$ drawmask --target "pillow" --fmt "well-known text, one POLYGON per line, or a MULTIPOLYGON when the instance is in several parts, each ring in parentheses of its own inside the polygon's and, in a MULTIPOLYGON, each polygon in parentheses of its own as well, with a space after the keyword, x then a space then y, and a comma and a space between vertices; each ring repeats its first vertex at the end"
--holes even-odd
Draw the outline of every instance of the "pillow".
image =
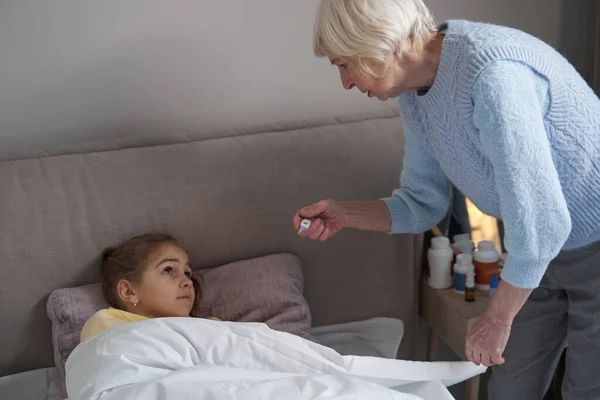
POLYGON ((279 254, 235 262, 216 268, 193 273, 202 282, 202 294, 201 317, 214 316, 225 321, 248 322, 264 322, 272 329, 290 333, 310 339, 311 315, 307 302, 303 295, 303 278, 300 260, 292 254, 279 254))
MULTIPOLYGON (((197 278, 200 273, 203 296, 201 311, 202 317, 215 316, 224 321, 245 322, 264 322, 272 329, 287 332, 310 339, 311 314, 306 300, 303 295, 303 278, 300 261, 295 255, 282 253, 235 262, 222 266, 194 272, 197 278)), ((84 324, 95 312, 108 306, 103 296, 100 283, 77 287, 54 290, 47 301, 47 313, 52 323, 52 336, 55 364, 64 380, 65 374, 64 366, 69 355, 79 343, 80 333, 84 324)))
POLYGON ((72 351, 80 343, 80 334, 84 324, 94 313, 101 309, 109 307, 103 296, 100 284, 89 285, 72 288, 60 289, 53 291, 49 297, 46 307, 48 316, 51 321, 53 350, 55 364, 63 380, 65 376, 65 371, 64 367, 67 359, 72 351))

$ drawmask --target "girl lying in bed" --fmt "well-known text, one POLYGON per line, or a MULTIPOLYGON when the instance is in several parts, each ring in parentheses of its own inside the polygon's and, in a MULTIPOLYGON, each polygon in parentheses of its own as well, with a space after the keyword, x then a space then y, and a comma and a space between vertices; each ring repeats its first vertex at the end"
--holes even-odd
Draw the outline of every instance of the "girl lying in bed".
POLYGON ((345 398, 369 399, 378 398, 405 400, 409 398, 433 399, 450 398, 441 381, 449 385, 483 372, 485 368, 469 363, 419 363, 374 357, 343 356, 329 348, 294 335, 270 329, 266 324, 211 321, 201 318, 157 318, 162 317, 197 317, 199 312, 200 286, 192 276, 187 254, 172 237, 160 234, 147 234, 130 239, 117 247, 104 252, 102 263, 102 283, 104 295, 111 308, 99 311, 85 325, 81 336, 84 340, 71 353, 65 365, 67 394, 70 400, 102 399, 107 400, 138 399, 146 400, 168 398, 238 399, 257 398, 268 400, 288 399, 345 398))
POLYGON ((103 294, 110 307, 96 312, 85 324, 81 333, 81 341, 114 326, 159 317, 199 317, 200 309, 201 289, 198 280, 193 277, 187 253, 174 238, 166 234, 156 233, 149 233, 134 237, 113 248, 106 249, 102 255, 101 269, 103 294))

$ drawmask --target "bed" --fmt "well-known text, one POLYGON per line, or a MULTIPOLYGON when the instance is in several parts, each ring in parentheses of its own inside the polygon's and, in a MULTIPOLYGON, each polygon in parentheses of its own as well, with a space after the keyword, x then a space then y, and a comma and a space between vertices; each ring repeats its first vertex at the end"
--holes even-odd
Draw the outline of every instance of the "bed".
POLYGON ((0 163, 0 257, 3 261, 3 277, 0 287, 0 378, 22 373, 37 374, 50 383, 56 362, 51 323, 46 310, 49 295, 55 290, 97 283, 99 255, 103 248, 142 232, 164 231, 178 238, 188 250, 193 268, 199 270, 264 255, 282 253, 294 254, 301 261, 305 295, 314 328, 384 317, 403 322, 403 336, 396 356, 411 360, 420 341, 416 336, 422 235, 393 235, 347 230, 325 243, 298 238, 290 222, 298 208, 324 198, 368 200, 386 196, 397 186, 404 152, 401 123, 397 110, 384 110, 364 115, 291 122, 191 135, 134 138, 61 147, 20 155, 0 163))

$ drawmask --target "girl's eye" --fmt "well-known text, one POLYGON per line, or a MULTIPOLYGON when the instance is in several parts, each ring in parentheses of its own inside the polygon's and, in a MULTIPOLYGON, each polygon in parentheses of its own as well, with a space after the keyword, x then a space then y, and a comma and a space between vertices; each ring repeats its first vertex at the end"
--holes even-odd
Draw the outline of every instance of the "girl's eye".
POLYGON ((340 64, 340 68, 345 69, 347 69, 347 64, 340 64))
POLYGON ((171 274, 173 271, 172 267, 166 267, 163 271, 163 273, 167 274, 171 274))
POLYGON ((185 275, 189 278, 191 279, 192 275, 192 273, 190 272, 186 272, 185 275))

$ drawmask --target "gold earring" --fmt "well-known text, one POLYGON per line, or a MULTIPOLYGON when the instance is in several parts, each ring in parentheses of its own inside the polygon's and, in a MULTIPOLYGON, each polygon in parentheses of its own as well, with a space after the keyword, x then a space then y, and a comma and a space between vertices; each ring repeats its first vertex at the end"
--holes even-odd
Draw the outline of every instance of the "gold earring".
POLYGON ((134 302, 133 306, 134 304, 134 307, 137 306, 138 302, 134 302))

